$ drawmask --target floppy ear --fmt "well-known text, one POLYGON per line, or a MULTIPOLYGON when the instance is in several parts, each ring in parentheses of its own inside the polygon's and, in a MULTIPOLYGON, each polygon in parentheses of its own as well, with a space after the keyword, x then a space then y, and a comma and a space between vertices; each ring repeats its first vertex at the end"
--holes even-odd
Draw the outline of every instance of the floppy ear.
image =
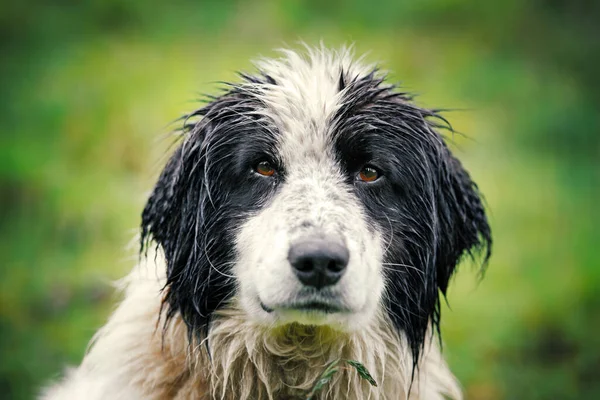
POLYGON ((449 280, 464 253, 473 256, 480 251, 484 253, 483 265, 485 265, 491 253, 492 238, 490 229, 480 195, 477 187, 461 164, 450 152, 444 144, 442 151, 442 159, 440 164, 437 209, 439 227, 436 260, 437 284, 442 293, 445 294, 447 289, 449 280))
MULTIPOLYGON (((168 304, 167 317, 172 317, 175 313, 180 312, 188 326, 206 329, 212 312, 221 298, 214 291, 229 283, 218 278, 211 277, 211 270, 206 249, 206 237, 203 233, 214 218, 213 206, 209 200, 205 180, 203 154, 207 132, 211 132, 211 123, 203 119, 195 125, 184 128, 185 138, 168 161, 159 178, 142 214, 142 249, 147 248, 151 239, 163 250, 167 268, 167 281, 165 287, 165 304, 168 304), (209 287, 206 283, 212 278, 214 283, 209 287)), ((213 251, 212 256, 216 257, 213 251)))
POLYGON ((226 302, 234 294, 235 284, 234 279, 227 269, 234 257, 233 236, 231 227, 238 223, 235 212, 223 212, 224 207, 230 206, 231 197, 221 189, 220 181, 225 171, 233 170, 236 158, 229 153, 232 140, 231 132, 253 132, 254 126, 247 122, 252 110, 253 103, 241 94, 242 90, 232 89, 224 95, 184 118, 183 139, 163 170, 147 203, 142 214, 142 250, 146 248, 152 240, 163 250, 167 267, 167 281, 165 287, 165 301, 168 319, 179 312, 190 329, 189 333, 206 333, 213 312, 226 302))

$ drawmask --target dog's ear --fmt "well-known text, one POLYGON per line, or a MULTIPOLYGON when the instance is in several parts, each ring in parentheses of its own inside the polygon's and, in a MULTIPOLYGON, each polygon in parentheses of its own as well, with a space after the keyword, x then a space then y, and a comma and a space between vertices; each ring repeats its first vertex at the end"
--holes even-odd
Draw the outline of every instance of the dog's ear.
POLYGON ((182 140, 164 168, 142 213, 141 234, 142 250, 147 249, 152 241, 163 251, 166 263, 167 275, 164 300, 168 318, 179 312, 192 332, 205 333, 214 311, 232 295, 234 284, 233 277, 224 271, 234 256, 229 226, 235 223, 232 213, 221 212, 228 205, 229 197, 220 190, 220 179, 224 171, 234 170, 231 164, 235 162, 235 158, 230 156, 228 146, 232 141, 230 133, 237 129, 253 129, 247 121, 248 105, 237 91, 230 91, 202 108, 183 118, 182 140), (221 163, 230 163, 220 167, 214 165, 215 159, 221 163))
POLYGON ((436 261, 437 283, 441 292, 445 294, 448 286, 449 280, 463 255, 467 254, 473 256, 477 253, 483 253, 483 265, 485 266, 490 255, 492 241, 490 229, 477 185, 471 179, 469 175, 458 160, 453 156, 445 144, 441 150, 442 154, 439 173, 439 185, 437 195, 438 232, 436 261))
MULTIPOLYGON (((213 310, 222 299, 221 294, 214 292, 226 284, 220 276, 214 277, 211 287, 207 287, 207 282, 211 281, 211 271, 206 250, 206 239, 202 232, 206 231, 207 213, 214 215, 208 196, 205 179, 203 151, 207 134, 211 128, 211 124, 205 120, 184 131, 184 138, 165 166, 143 211, 141 228, 142 249, 147 249, 152 240, 163 252, 165 257, 167 273, 164 303, 167 319, 180 312, 188 327, 199 328, 201 333, 206 330, 213 310)), ((188 333, 193 333, 191 328, 188 333)))

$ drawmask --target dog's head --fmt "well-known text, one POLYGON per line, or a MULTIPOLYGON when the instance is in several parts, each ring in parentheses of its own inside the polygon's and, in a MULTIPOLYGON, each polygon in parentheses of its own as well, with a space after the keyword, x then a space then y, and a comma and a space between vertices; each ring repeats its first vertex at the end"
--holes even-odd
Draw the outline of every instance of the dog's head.
POLYGON ((453 157, 436 129, 446 126, 445 121, 433 111, 414 106, 409 95, 396 91, 376 69, 353 63, 347 50, 339 53, 310 49, 305 57, 287 50, 281 59, 258 62, 258 75, 242 75, 243 82, 232 85, 220 96, 185 118, 184 138, 163 171, 143 213, 143 242, 151 237, 163 250, 168 264, 166 303, 171 314, 180 312, 192 332, 207 333, 213 313, 235 302, 250 318, 269 327, 291 323, 330 325, 343 330, 359 330, 373 322, 378 315, 386 315, 399 330, 404 332, 414 353, 419 351, 430 323, 439 324, 439 291, 444 295, 450 278, 462 255, 481 249, 488 258, 491 234, 477 188, 457 159, 453 157))

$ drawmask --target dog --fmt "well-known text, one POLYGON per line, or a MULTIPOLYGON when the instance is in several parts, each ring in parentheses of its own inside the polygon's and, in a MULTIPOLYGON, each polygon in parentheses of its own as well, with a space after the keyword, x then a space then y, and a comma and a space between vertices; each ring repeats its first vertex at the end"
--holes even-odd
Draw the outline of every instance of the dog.
POLYGON ((387 82, 385 72, 354 58, 351 48, 333 51, 322 46, 301 51, 282 50, 279 58, 256 61, 257 73, 241 75, 241 82, 226 85, 223 93, 181 119, 181 140, 163 170, 142 213, 140 263, 122 283, 125 298, 93 340, 82 364, 40 395, 45 400, 80 399, 305 399, 329 363, 339 360, 360 361, 375 380, 377 387, 360 378, 354 368, 339 367, 313 399, 462 399, 460 387, 444 361, 435 335, 439 335, 440 304, 457 265, 464 256, 478 257, 483 268, 490 256, 492 237, 478 188, 447 146, 441 131, 452 127, 437 111, 416 106, 410 94, 387 82))

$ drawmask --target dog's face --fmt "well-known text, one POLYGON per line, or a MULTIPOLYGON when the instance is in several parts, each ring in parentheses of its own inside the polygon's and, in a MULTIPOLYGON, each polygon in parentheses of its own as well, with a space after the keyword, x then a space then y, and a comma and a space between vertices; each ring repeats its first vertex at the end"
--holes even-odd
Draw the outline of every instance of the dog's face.
POLYGON ((150 236, 163 248, 168 266, 167 301, 171 314, 180 312, 192 330, 205 333, 215 312, 236 302, 250 318, 271 327, 292 322, 331 325, 344 330, 361 329, 374 321, 376 315, 384 315, 406 335, 414 352, 418 352, 430 323, 439 323, 439 291, 445 292, 450 276, 463 253, 487 247, 489 256, 490 232, 476 187, 458 161, 452 156, 435 128, 444 121, 432 111, 415 107, 408 95, 397 92, 372 70, 353 63, 346 51, 336 55, 322 49, 310 51, 306 59, 289 51, 282 60, 260 62, 258 76, 243 76, 245 80, 186 118, 183 141, 166 166, 143 213, 143 241, 150 236))
MULTIPOLYGON (((248 316, 270 323, 286 323, 295 321, 310 324, 335 324, 344 330, 362 326, 374 315, 383 290, 382 259, 385 242, 390 235, 367 216, 367 209, 364 203, 377 187, 384 184, 383 166, 375 166, 373 149, 361 148, 360 152, 369 152, 369 165, 363 165, 348 146, 353 138, 342 133, 336 138, 336 124, 326 118, 332 110, 315 110, 314 114, 303 111, 294 120, 286 115, 285 133, 280 131, 273 137, 273 151, 266 160, 253 165, 254 160, 246 160, 247 172, 258 185, 269 185, 272 189, 261 201, 260 207, 240 224, 240 230, 236 239, 237 257, 233 270, 239 287, 240 303, 248 312, 248 316)), ((277 110, 273 108, 273 118, 280 118, 277 110)), ((250 192, 257 189, 249 187, 250 192)))

